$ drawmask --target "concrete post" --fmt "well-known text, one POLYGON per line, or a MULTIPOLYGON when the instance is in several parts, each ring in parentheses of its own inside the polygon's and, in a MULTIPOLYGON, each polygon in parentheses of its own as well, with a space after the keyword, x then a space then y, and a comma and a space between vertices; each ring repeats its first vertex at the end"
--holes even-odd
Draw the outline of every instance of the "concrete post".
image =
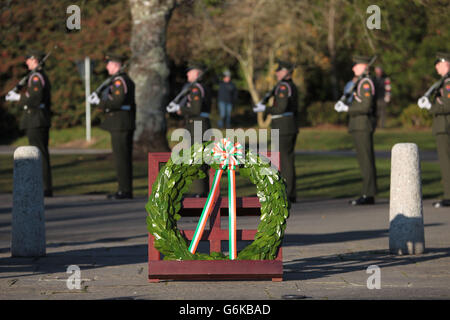
POLYGON ((33 146, 18 147, 14 152, 13 195, 11 255, 14 257, 32 257, 45 256, 46 252, 45 224, 44 207, 44 199, 41 156, 39 149, 33 146))
POLYGON ((391 253, 400 255, 405 254, 422 254, 425 248, 421 184, 419 151, 417 145, 412 143, 398 143, 392 148, 391 159, 390 211, 389 246, 391 253))

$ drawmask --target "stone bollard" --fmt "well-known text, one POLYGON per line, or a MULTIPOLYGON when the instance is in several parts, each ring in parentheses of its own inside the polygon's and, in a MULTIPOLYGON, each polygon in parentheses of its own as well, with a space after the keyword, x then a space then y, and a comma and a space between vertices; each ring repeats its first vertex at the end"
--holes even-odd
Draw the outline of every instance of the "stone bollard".
POLYGON ((391 159, 390 211, 389 246, 391 253, 400 255, 405 254, 419 254, 423 253, 425 247, 424 234, 423 213, 419 153, 417 145, 412 143, 398 143, 392 148, 391 159))
POLYGON ((46 252, 45 224, 44 207, 44 200, 41 157, 39 149, 33 146, 18 147, 14 152, 13 195, 12 223, 11 255, 14 257, 34 257, 45 256, 46 252))

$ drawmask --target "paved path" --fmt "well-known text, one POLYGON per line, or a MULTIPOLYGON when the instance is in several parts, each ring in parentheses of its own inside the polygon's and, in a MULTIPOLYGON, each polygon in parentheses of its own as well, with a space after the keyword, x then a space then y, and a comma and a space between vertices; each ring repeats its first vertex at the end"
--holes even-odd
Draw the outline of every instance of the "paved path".
MULTIPOLYGON (((113 152, 109 149, 100 149, 78 148, 49 148, 50 155, 51 154, 107 154, 113 152)), ((17 147, 14 146, 0 145, 0 155, 13 155, 14 151, 17 147)))
MULTIPOLYGON (((145 198, 123 201, 106 201, 103 196, 60 196, 45 199, 46 213, 47 256, 39 259, 10 257, 11 217, 12 195, 3 193, 0 197, 0 299, 116 299, 221 299, 225 300, 270 299, 280 299, 285 295, 305 296, 310 299, 450 299, 450 209, 433 209, 429 200, 424 202, 426 253, 418 256, 393 256, 388 253, 388 200, 381 200, 375 205, 362 208, 348 206, 346 199, 294 203, 287 226, 284 244, 284 282, 256 281, 169 281, 147 284, 147 234, 145 222, 145 198), (77 265, 81 268, 82 286, 81 290, 69 290, 65 284, 69 275, 66 271, 69 265, 77 265), (366 285, 369 275, 366 271, 369 265, 378 265, 381 269, 381 289, 369 290, 366 285)), ((251 227, 257 225, 257 217, 238 217, 238 226, 251 227)), ((194 227, 198 218, 182 217, 180 225, 194 227)))
MULTIPOLYGON (((345 156, 349 156, 356 157, 356 152, 353 150, 341 150, 323 151, 319 151, 315 150, 313 151, 299 150, 295 152, 298 155, 316 155, 345 156)), ((421 161, 437 161, 438 159, 436 151, 425 151, 421 150, 420 153, 420 157, 421 161)), ((375 157, 378 158, 391 159, 391 151, 375 151, 375 157)))
MULTIPOLYGON (((50 154, 107 154, 113 152, 109 149, 103 149, 73 148, 50 148, 49 150, 50 154)), ((295 153, 298 155, 327 155, 348 156, 354 156, 355 158, 356 154, 354 150, 343 150, 321 151, 297 150, 295 153)), ((420 156, 422 161, 437 161, 437 151, 421 151, 420 156)), ((12 155, 17 147, 10 146, 0 145, 0 155, 12 155)), ((378 158, 390 158, 390 151, 376 151, 374 155, 378 158)))

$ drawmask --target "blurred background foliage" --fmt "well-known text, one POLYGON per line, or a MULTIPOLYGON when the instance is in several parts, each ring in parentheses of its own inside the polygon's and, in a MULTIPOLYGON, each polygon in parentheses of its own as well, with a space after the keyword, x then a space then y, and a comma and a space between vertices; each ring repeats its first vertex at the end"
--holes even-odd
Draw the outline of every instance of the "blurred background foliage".
MULTIPOLYGON (((288 60, 297 64, 294 79, 300 94, 301 126, 313 126, 326 124, 345 125, 346 117, 333 111, 333 104, 339 97, 346 82, 352 77, 351 58, 353 54, 378 55, 377 65, 382 66, 392 83, 392 100, 388 108, 388 127, 429 127, 431 119, 428 114, 416 107, 416 101, 438 77, 434 69, 436 51, 450 51, 449 13, 448 1, 437 0, 387 1, 318 0, 314 1, 284 0, 180 0, 171 17, 167 32, 166 46, 170 71, 171 96, 185 80, 184 70, 188 62, 194 60, 209 66, 207 79, 215 90, 223 69, 230 69, 240 92, 236 114, 243 117, 251 114, 250 104, 275 84, 274 72, 277 59, 288 60), (371 14, 366 12, 367 7, 374 4, 381 8, 381 29, 368 30, 365 23, 371 14)), ((53 128, 69 128, 84 124, 84 85, 76 64, 87 56, 94 60, 94 70, 90 85, 93 90, 107 75, 102 59, 105 52, 114 51, 131 56, 129 46, 132 24, 128 1, 110 0, 71 1, 61 0, 41 0, 29 1, 1 1, 0 14, 0 93, 4 96, 26 72, 24 56, 28 49, 35 48, 46 51, 58 45, 45 67, 52 82, 53 128), (81 30, 66 29, 67 7, 74 4, 81 8, 81 30)), ((20 134, 17 125, 21 111, 1 98, 0 103, 0 136, 2 141, 12 140, 20 134)), ((94 126, 99 124, 102 115, 95 109, 92 116, 94 126)), ((241 126, 256 125, 256 119, 252 114, 253 123, 238 122, 241 126)))

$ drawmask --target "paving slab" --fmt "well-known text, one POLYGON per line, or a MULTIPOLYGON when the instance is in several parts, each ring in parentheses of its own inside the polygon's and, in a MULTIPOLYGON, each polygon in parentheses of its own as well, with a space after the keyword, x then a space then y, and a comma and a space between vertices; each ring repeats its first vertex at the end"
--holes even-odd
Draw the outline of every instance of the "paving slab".
MULTIPOLYGON (((424 201, 425 254, 411 256, 398 256, 389 254, 389 204, 387 199, 380 199, 374 206, 354 207, 348 205, 348 199, 338 199, 315 201, 301 201, 293 205, 287 225, 283 247, 284 277, 283 282, 259 281, 164 281, 157 283, 147 283, 147 240, 145 198, 117 201, 111 201, 100 195, 72 196, 58 196, 45 199, 47 255, 41 258, 11 258, 10 248, 12 194, 0 194, 0 299, 31 299, 35 300, 86 299, 212 300, 278 300, 289 295, 314 300, 359 299, 450 299, 450 208, 434 209, 430 200, 424 201), (69 289, 66 282, 71 275, 65 272, 71 264, 80 267, 81 279, 80 289, 69 289), (379 266, 381 289, 368 289, 367 282, 370 275, 366 269, 372 265, 379 266)), ((257 227, 258 217, 238 217, 238 227, 257 227)), ((193 228, 197 222, 197 217, 183 217, 180 222, 181 226, 193 228)))
MULTIPOLYGON (((79 154, 108 154, 112 153, 112 149, 104 149, 82 148, 53 148, 49 148, 49 153, 56 155, 79 154)), ((314 155, 337 156, 348 156, 355 157, 357 153, 353 150, 332 150, 328 151, 312 150, 296 150, 294 154, 301 155, 314 155)), ((436 162, 438 159, 436 151, 428 150, 420 150, 420 157, 421 161, 427 161, 436 162)), ((0 145, 0 155, 12 155, 17 147, 13 146, 5 145, 0 145)), ((386 159, 391 157, 391 151, 384 151, 376 150, 375 153, 376 158, 382 158, 386 159)))

